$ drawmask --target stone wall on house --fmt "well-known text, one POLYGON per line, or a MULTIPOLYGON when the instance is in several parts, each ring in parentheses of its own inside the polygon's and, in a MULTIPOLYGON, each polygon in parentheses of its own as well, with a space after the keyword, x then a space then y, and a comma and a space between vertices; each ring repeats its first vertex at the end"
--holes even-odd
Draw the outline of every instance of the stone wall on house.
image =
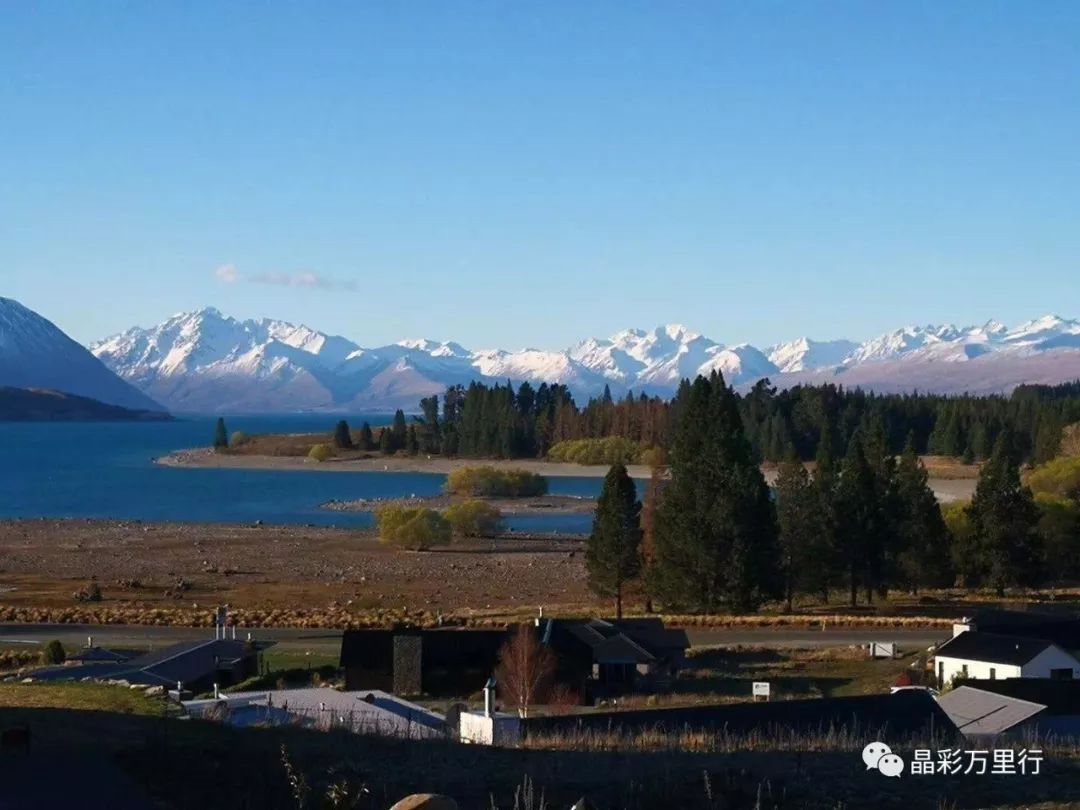
POLYGON ((395 635, 393 639, 393 694, 404 696, 417 695, 422 693, 422 637, 418 635, 395 635))

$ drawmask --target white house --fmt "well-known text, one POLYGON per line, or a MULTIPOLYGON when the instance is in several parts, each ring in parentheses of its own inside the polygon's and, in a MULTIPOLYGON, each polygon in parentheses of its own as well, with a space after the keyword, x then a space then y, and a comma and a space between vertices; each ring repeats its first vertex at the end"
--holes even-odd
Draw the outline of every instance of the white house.
POLYGON ((934 664, 939 686, 948 685, 954 678, 967 679, 1047 678, 1060 679, 1080 678, 1080 661, 1051 641, 966 630, 938 647, 934 656, 934 664))

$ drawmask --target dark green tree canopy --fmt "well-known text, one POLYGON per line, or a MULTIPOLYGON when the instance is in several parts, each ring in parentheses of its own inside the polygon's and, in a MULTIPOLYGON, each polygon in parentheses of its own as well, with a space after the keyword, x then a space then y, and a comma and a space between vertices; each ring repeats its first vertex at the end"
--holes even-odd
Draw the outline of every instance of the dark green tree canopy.
POLYGON ((616 617, 621 619, 623 585, 629 580, 637 576, 641 569, 640 547, 642 534, 640 522, 641 504, 638 500, 634 483, 624 464, 618 463, 612 466, 605 477, 594 515, 592 530, 586 545, 586 564, 590 588, 600 595, 616 598, 616 617))

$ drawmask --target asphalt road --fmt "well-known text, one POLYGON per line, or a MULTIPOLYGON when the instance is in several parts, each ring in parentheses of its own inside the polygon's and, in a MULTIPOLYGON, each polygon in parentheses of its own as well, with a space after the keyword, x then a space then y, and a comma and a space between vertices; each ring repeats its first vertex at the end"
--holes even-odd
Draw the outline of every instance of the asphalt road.
MULTIPOLYGON (((895 642, 902 648, 924 648, 948 638, 950 634, 947 628, 912 629, 846 628, 819 630, 785 628, 761 629, 694 628, 687 631, 692 645, 746 645, 779 648, 788 647, 825 647, 850 645, 871 642, 895 642)), ((94 644, 108 647, 151 650, 179 642, 213 638, 213 629, 128 625, 27 624, 0 623, 0 646, 41 645, 56 638, 69 647, 85 646, 88 636, 93 636, 94 644)), ((310 630, 290 628, 259 628, 251 631, 256 639, 276 641, 278 651, 324 655, 334 655, 340 650, 341 630, 310 630)), ((237 630, 239 639, 248 632, 242 628, 237 630)))

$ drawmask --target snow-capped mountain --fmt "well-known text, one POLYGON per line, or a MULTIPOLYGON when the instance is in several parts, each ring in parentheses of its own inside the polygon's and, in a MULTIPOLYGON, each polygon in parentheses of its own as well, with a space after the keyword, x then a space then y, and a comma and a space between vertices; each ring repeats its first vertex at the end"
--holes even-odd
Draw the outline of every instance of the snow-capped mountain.
POLYGON ((472 351, 453 341, 414 339, 368 349, 349 340, 278 320, 238 321, 211 308, 177 315, 150 329, 135 328, 92 345, 92 352, 119 375, 174 410, 205 411, 347 410, 415 406, 419 397, 441 393, 448 385, 476 381, 565 383, 580 399, 597 394, 607 385, 615 396, 630 391, 670 395, 682 379, 719 370, 735 386, 747 386, 766 376, 781 387, 802 383, 832 381, 882 390, 969 391, 1005 391, 1022 382, 1053 382, 1080 377, 1080 322, 1049 315, 1010 329, 994 321, 976 327, 908 326, 861 343, 844 340, 818 341, 804 337, 760 350, 746 343, 725 345, 675 323, 651 330, 629 329, 605 339, 590 337, 563 351, 537 349, 472 351))
POLYGON ((769 347, 766 351, 767 358, 782 372, 797 372, 841 365, 847 358, 859 348, 859 344, 848 340, 817 341, 805 337, 769 347))
POLYGON ((51 322, 12 299, 0 297, 0 385, 16 388, 52 389, 135 410, 163 410, 162 406, 117 376, 82 346, 70 338, 51 322))

